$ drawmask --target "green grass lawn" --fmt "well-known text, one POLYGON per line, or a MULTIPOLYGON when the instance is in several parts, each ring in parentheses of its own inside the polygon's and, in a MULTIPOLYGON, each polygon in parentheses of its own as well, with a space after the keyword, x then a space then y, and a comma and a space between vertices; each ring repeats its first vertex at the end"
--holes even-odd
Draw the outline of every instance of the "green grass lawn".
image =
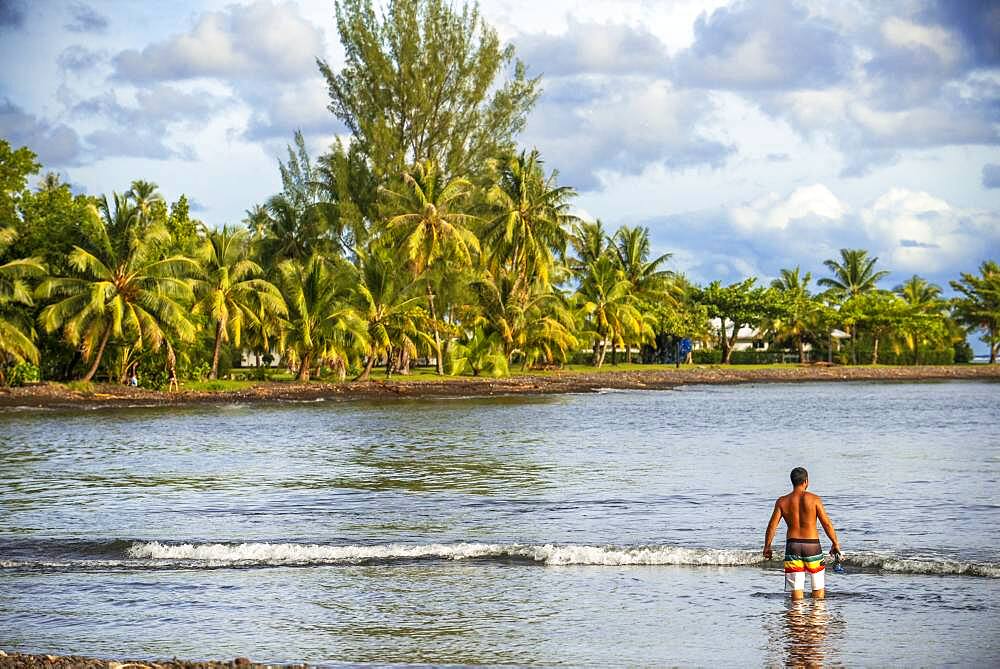
POLYGON ((245 390, 261 384, 261 381, 243 380, 207 380, 203 381, 183 380, 179 384, 182 391, 210 392, 212 391, 227 392, 245 390))

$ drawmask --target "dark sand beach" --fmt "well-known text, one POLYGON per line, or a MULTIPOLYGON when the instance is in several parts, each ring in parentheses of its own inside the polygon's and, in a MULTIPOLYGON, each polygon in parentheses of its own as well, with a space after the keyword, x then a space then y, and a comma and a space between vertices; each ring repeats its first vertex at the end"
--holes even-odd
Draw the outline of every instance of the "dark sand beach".
POLYGON ((745 367, 699 366, 670 369, 615 371, 565 371, 517 375, 504 378, 445 377, 441 380, 410 380, 404 376, 364 382, 325 383, 265 382, 245 389, 230 391, 155 391, 114 384, 94 384, 86 391, 73 390, 63 384, 45 383, 25 387, 0 389, 0 407, 51 407, 192 405, 206 403, 331 400, 388 400, 397 398, 476 397, 593 392, 603 389, 668 389, 686 385, 858 381, 896 382, 959 380, 1000 380, 1000 365, 850 367, 812 365, 789 367, 745 367))
POLYGON ((288 669, 307 669, 308 664, 286 665, 260 664, 243 657, 225 661, 194 661, 177 659, 152 661, 148 660, 111 660, 79 656, 65 656, 13 653, 7 654, 0 650, 0 669, 262 669, 266 667, 282 667, 288 669))

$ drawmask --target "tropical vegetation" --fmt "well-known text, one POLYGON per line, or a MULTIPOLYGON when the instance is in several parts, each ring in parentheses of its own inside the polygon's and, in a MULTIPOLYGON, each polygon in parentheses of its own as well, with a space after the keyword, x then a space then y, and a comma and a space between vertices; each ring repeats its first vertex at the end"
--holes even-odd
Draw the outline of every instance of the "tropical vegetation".
POLYGON ((538 149, 520 149, 516 140, 540 92, 540 79, 527 77, 525 67, 468 3, 456 9, 447 0, 392 0, 381 13, 371 0, 341 0, 335 12, 347 63, 339 71, 320 61, 334 115, 350 132, 313 160, 301 131, 294 134, 286 159, 278 162, 281 191, 249 204, 242 224, 196 220, 186 194, 169 203, 157 184, 140 179, 104 197, 76 194, 52 172, 28 184, 42 168, 32 150, 0 140, 0 382, 36 378, 122 381, 132 368, 146 385, 162 386, 169 368, 183 378, 220 378, 245 365, 263 379, 274 362, 299 380, 406 374, 415 366, 433 368, 437 374, 504 375, 514 370, 558 368, 568 364, 613 365, 623 362, 680 362, 683 339, 695 343, 694 361, 780 360, 910 364, 969 360, 967 334, 981 334, 994 362, 1000 349, 1000 268, 993 259, 950 283, 953 298, 921 276, 910 276, 888 291, 881 284, 890 274, 868 250, 846 248, 823 262, 828 274, 817 279, 798 267, 784 269, 770 282, 757 277, 698 285, 670 267, 672 255, 655 247, 648 228, 623 225, 614 230, 576 215, 574 190, 546 165, 538 149), (755 341, 750 351, 739 350, 747 337, 755 341))

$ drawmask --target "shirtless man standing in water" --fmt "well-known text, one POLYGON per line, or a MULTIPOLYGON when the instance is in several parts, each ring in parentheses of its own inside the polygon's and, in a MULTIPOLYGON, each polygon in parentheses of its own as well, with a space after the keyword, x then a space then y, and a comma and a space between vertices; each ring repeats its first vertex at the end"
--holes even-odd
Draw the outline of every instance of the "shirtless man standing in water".
POLYGON ((820 599, 825 598, 823 554, 820 545, 817 524, 817 518, 832 543, 830 553, 837 556, 840 552, 836 533, 828 517, 820 497, 807 491, 808 485, 808 473, 803 467, 796 467, 790 474, 793 490, 776 501, 765 535, 763 555, 769 561, 773 555, 771 545, 780 521, 784 520, 787 528, 784 567, 786 583, 792 587, 792 600, 798 600, 804 598, 805 572, 810 572, 813 598, 820 599))

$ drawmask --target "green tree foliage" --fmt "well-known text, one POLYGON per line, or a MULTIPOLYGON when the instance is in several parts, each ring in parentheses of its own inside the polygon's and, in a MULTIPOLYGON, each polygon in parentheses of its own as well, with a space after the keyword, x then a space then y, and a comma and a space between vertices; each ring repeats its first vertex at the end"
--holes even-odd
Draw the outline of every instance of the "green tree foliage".
POLYGON ((357 256, 357 250, 364 247, 369 241, 369 234, 375 223, 381 220, 378 211, 379 185, 366 157, 356 142, 347 145, 338 137, 328 152, 318 159, 314 172, 320 201, 317 206, 320 210, 328 227, 329 235, 335 240, 339 251, 357 256))
POLYGON ((43 299, 57 299, 42 310, 39 320, 48 333, 61 330, 68 344, 79 346, 84 358, 93 362, 82 379, 89 382, 96 374, 109 341, 113 336, 126 345, 141 349, 159 349, 169 334, 182 341, 193 341, 196 331, 185 305, 191 301, 191 289, 184 277, 198 268, 192 259, 182 256, 162 257, 161 251, 170 241, 169 232, 161 225, 145 225, 128 198, 114 193, 111 201, 104 197, 100 203, 101 220, 83 227, 84 244, 73 249, 68 258, 72 273, 68 276, 47 278, 39 287, 36 294, 43 299))
POLYGON ((489 159, 514 148, 514 137, 522 128, 539 92, 538 79, 528 79, 523 64, 514 58, 514 47, 502 47, 496 32, 481 20, 477 4, 463 3, 459 10, 446 0, 389 0, 383 14, 378 13, 372 0, 341 0, 336 3, 337 25, 347 64, 337 73, 322 59, 317 64, 329 87, 331 112, 348 127, 356 144, 367 157, 379 182, 400 175, 407 165, 434 159, 447 177, 474 175, 483 169, 489 159))
POLYGON ((974 274, 962 273, 959 280, 950 282, 952 288, 961 295, 952 301, 954 317, 970 331, 981 330, 985 333, 980 338, 990 346, 990 363, 996 363, 1000 344, 1000 266, 996 261, 988 260, 981 263, 978 276, 974 274))
MULTIPOLYGON (((437 322, 434 292, 429 271, 438 267, 442 259, 449 257, 451 269, 467 267, 473 262, 473 255, 480 253, 479 241, 470 226, 478 219, 464 212, 462 207, 469 199, 473 186, 467 179, 455 178, 447 182, 433 161, 416 164, 412 171, 404 174, 402 193, 386 190, 392 201, 391 208, 397 213, 388 219, 386 235, 391 244, 400 249, 401 257, 411 268, 415 277, 424 277, 431 322, 437 322)), ((435 327, 434 334, 436 365, 438 374, 444 374, 439 330, 435 327)))
MULTIPOLYGON (((3 381, 4 371, 9 365, 29 361, 36 364, 39 362, 39 352, 33 341, 35 336, 30 319, 23 310, 16 309, 17 305, 33 306, 32 291, 28 279, 45 275, 45 268, 39 258, 22 258, 0 264, 0 381, 3 381)), ((0 228, 0 253, 16 239, 17 233, 14 228, 0 228)))
POLYGON ((40 256, 54 274, 68 270, 67 257, 73 246, 82 243, 81 226, 86 222, 97 218, 94 199, 84 196, 73 196, 67 184, 50 184, 40 188, 35 192, 25 191, 18 202, 19 217, 15 223, 19 238, 9 247, 8 257, 19 257, 40 256))
POLYGON ((850 301, 864 294, 877 290, 877 285, 880 280, 888 276, 889 272, 884 270, 876 271, 877 257, 869 257, 868 252, 862 249, 845 249, 840 250, 840 260, 827 259, 824 263, 831 273, 831 277, 823 277, 818 280, 818 285, 828 288, 828 294, 831 299, 841 305, 845 317, 841 324, 852 337, 851 352, 853 363, 857 363, 857 351, 861 333, 856 330, 858 309, 848 306, 850 301))
POLYGON ((456 375, 470 372, 474 377, 484 373, 496 376, 502 376, 507 374, 509 370, 507 359, 503 352, 501 343, 496 334, 488 335, 482 327, 476 327, 468 338, 456 344, 451 362, 451 374, 456 375))
POLYGON ((352 268, 342 263, 335 263, 315 253, 303 263, 292 259, 283 261, 277 268, 280 286, 288 309, 288 318, 283 330, 283 347, 287 356, 298 364, 297 380, 308 382, 313 366, 326 362, 338 361, 341 368, 346 367, 346 361, 361 332, 361 323, 350 302, 354 295, 355 273, 352 268))
POLYGON ((597 368, 602 366, 609 345, 624 346, 627 341, 638 343, 644 338, 653 336, 653 331, 638 307, 633 285, 623 270, 619 269, 610 255, 603 255, 589 266, 578 291, 578 298, 584 319, 584 335, 593 340, 593 363, 597 368))
POLYGON ((805 344, 807 339, 817 340, 823 328, 822 307, 812 296, 809 290, 811 274, 807 272, 802 276, 800 267, 793 270, 782 269, 779 278, 772 281, 771 286, 776 293, 775 313, 771 319, 765 319, 764 328, 773 333, 778 340, 794 340, 801 364, 806 362, 805 344))
POLYGON ((756 284, 756 277, 751 277, 743 281, 724 286, 718 281, 714 281, 701 291, 698 300, 706 306, 709 317, 719 319, 719 341, 724 364, 729 364, 732 356, 733 347, 742 328, 756 326, 780 312, 780 306, 773 292, 756 284))
POLYGON ((492 265, 517 274, 523 282, 531 278, 548 287, 556 256, 565 256, 571 227, 578 219, 570 213, 570 201, 576 194, 571 187, 557 185, 557 172, 545 177, 539 152, 534 150, 510 155, 493 163, 495 183, 486 194, 486 200, 495 213, 481 231, 482 242, 489 249, 488 260, 492 265))
POLYGON ((868 257, 868 251, 861 249, 840 249, 840 261, 829 259, 823 262, 833 276, 820 278, 817 283, 830 289, 832 293, 844 301, 852 297, 877 289, 877 282, 889 275, 888 271, 875 271, 878 257, 868 257))
POLYGON ((39 171, 41 166, 36 160, 36 154, 26 147, 21 147, 13 151, 9 142, 4 139, 0 139, 0 229, 17 229, 17 206, 19 201, 26 189, 28 178, 39 171))
POLYGON ((234 346, 239 347, 245 322, 254 318, 258 308, 269 314, 282 316, 288 313, 282 295, 274 285, 260 277, 264 270, 250 258, 249 231, 239 230, 224 226, 220 231, 206 231, 196 256, 204 277, 195 279, 193 285, 196 299, 192 311, 194 315, 207 314, 214 324, 215 335, 210 380, 218 377, 220 348, 223 342, 231 340, 234 346))
POLYGON ((913 276, 894 288, 895 293, 903 304, 906 311, 905 318, 900 329, 900 335, 906 348, 912 356, 913 364, 921 364, 921 352, 931 347, 939 349, 951 347, 953 338, 947 323, 946 303, 941 296, 941 288, 917 275, 913 276))
POLYGON ((384 356, 386 360, 386 375, 390 376, 393 370, 404 366, 406 360, 417 355, 419 342, 431 340, 426 334, 431 324, 420 304, 423 298, 418 289, 409 276, 398 271, 398 265, 387 252, 373 252, 361 258, 357 285, 354 294, 354 310, 365 323, 368 347, 367 360, 358 380, 367 380, 376 362, 384 356))

